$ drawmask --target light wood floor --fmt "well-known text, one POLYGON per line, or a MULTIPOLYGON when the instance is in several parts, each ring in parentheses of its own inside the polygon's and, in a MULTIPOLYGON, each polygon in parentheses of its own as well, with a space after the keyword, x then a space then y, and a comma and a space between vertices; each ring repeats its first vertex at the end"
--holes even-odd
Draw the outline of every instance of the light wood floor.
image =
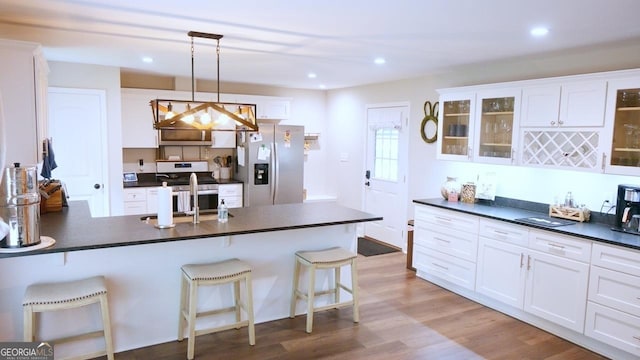
MULTIPOLYGON (((414 272, 405 269, 405 255, 400 253, 358 258, 361 303, 359 324, 352 323, 352 309, 329 310, 315 314, 312 334, 305 334, 305 315, 256 325, 256 346, 249 346, 246 328, 201 336, 196 339, 196 359, 365 359, 370 360, 385 359, 603 359, 603 357, 527 324, 473 302, 416 277, 414 272)), ((186 340, 181 342, 176 341, 116 354, 118 360, 141 359, 186 359, 186 340)))

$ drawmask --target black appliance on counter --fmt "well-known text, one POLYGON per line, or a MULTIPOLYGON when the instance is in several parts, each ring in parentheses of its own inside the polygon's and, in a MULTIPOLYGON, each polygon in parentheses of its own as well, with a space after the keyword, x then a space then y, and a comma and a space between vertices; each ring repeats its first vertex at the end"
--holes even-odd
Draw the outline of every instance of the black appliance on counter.
POLYGON ((622 184, 618 186, 616 209, 616 221, 613 230, 625 232, 640 235, 640 186, 632 185, 624 185, 622 184))

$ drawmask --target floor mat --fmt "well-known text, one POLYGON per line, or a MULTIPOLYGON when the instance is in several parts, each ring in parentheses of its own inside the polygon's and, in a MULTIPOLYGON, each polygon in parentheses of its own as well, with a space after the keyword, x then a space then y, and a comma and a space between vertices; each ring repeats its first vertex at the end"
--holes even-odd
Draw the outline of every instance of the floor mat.
POLYGON ((369 240, 360 236, 358 239, 358 254, 360 254, 367 257, 377 255, 385 254, 399 251, 398 249, 387 246, 375 241, 369 240))

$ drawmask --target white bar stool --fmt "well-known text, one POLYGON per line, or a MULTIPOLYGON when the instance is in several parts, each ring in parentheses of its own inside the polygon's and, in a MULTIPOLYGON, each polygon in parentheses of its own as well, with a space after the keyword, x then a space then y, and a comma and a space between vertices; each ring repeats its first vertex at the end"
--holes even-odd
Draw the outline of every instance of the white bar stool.
POLYGON ((353 319, 354 323, 359 323, 359 307, 356 264, 357 254, 351 252, 342 248, 337 247, 324 250, 316 251, 300 251, 296 252, 296 263, 294 273, 293 288, 290 311, 290 318, 294 318, 298 297, 307 301, 307 315, 306 332, 311 334, 313 323, 313 313, 316 311, 349 306, 353 306, 353 319), (334 287, 324 291, 315 291, 315 278, 317 269, 331 269, 332 267, 335 271, 334 287), (309 281, 307 294, 300 291, 298 287, 301 265, 307 266, 309 273, 309 281), (351 288, 346 287, 341 281, 341 277, 340 273, 341 267, 347 265, 351 266, 351 274, 352 284, 351 288), (329 295, 334 294, 334 303, 326 306, 318 307, 314 306, 314 297, 322 295, 329 295), (340 302, 340 289, 343 289, 352 295, 352 300, 345 302, 340 302))
POLYGON ((194 358, 195 344, 195 337, 199 335, 248 326, 249 340, 250 345, 255 345, 255 336, 251 274, 252 268, 247 264, 237 259, 231 259, 219 262, 206 264, 190 264, 181 266, 182 273, 178 337, 178 341, 182 341, 184 337, 185 320, 188 328, 188 339, 187 358, 190 360, 194 358), (197 313, 197 304, 198 288, 202 286, 219 285, 234 282, 234 305, 226 308, 197 313), (228 325, 196 331, 195 327, 197 318, 219 314, 229 312, 236 312, 236 322, 228 325), (240 283, 243 279, 245 283, 247 300, 242 303, 240 299, 240 283), (241 321, 241 308, 245 310, 248 320, 241 321))
POLYGON ((76 308, 99 302, 103 325, 103 330, 57 339, 47 339, 47 341, 56 344, 94 337, 105 337, 105 350, 76 357, 73 359, 88 359, 106 355, 109 360, 114 360, 114 354, 108 306, 106 285, 104 276, 94 276, 94 277, 73 281, 54 283, 34 284, 27 287, 23 301, 24 323, 24 341, 36 341, 37 333, 36 317, 39 312, 53 311, 76 308))

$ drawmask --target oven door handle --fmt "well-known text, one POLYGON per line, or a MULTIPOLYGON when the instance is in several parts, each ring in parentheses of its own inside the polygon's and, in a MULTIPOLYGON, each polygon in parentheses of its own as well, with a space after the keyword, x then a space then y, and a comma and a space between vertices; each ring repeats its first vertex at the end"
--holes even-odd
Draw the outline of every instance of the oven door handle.
POLYGON ((198 191, 198 195, 209 195, 218 194, 218 190, 201 190, 203 191, 198 191))

